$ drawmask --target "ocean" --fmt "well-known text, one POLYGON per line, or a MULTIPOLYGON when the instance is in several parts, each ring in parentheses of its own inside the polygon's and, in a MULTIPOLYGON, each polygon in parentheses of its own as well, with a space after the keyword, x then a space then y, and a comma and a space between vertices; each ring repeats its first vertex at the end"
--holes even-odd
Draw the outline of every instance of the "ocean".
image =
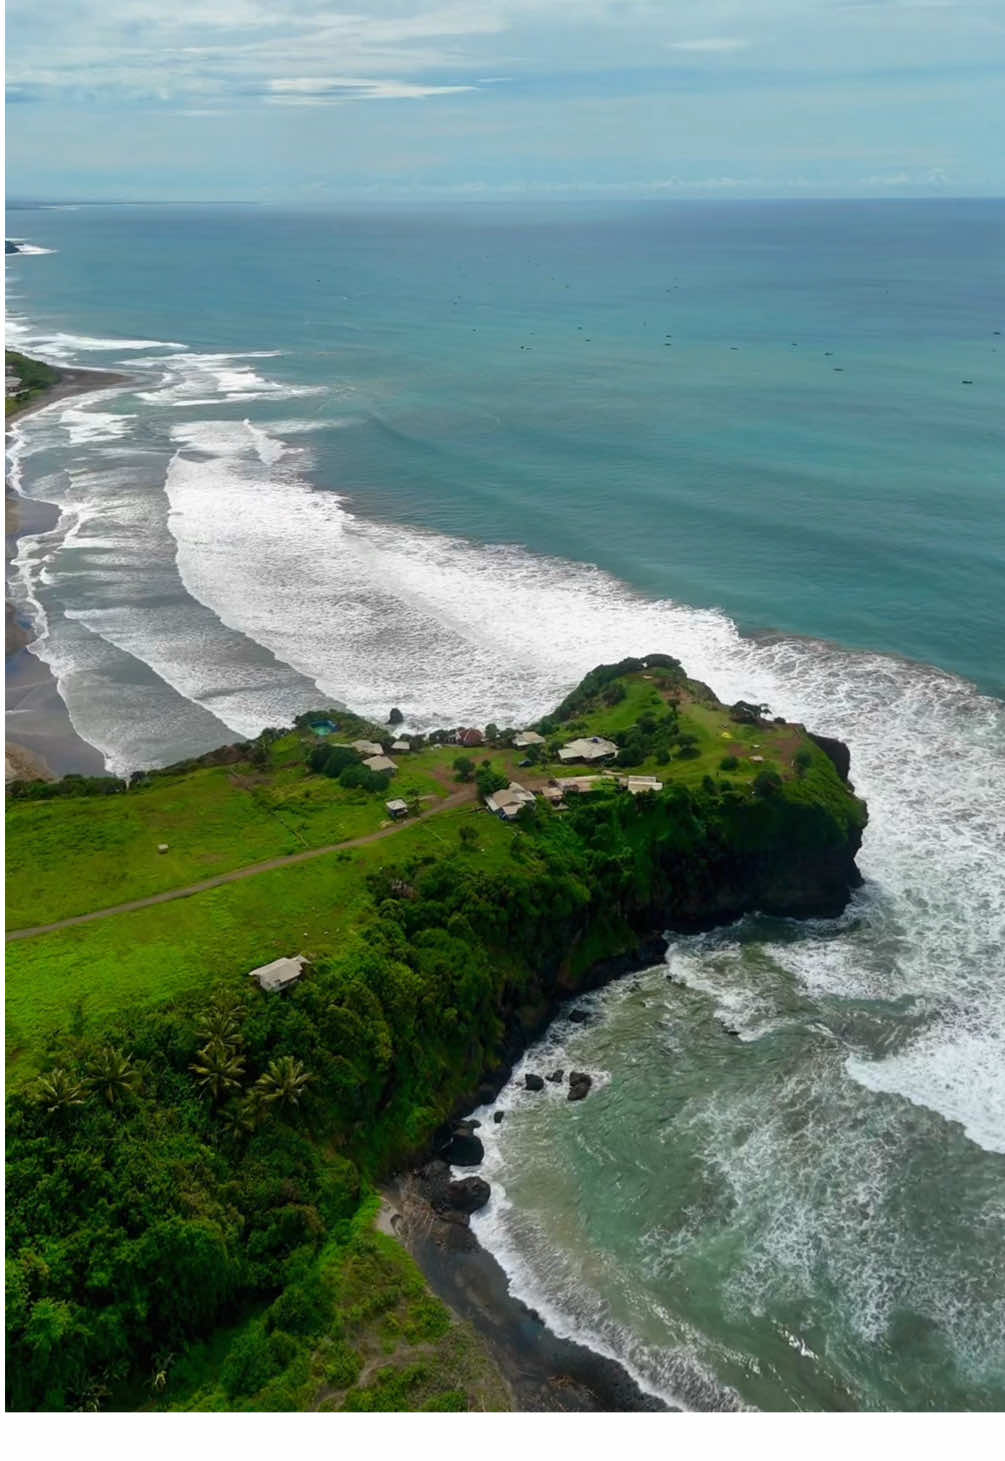
POLYGON ((14 427, 9 473, 18 490, 59 506, 56 527, 21 539, 10 585, 79 732, 116 772, 178 759, 336 700, 382 719, 397 704, 410 725, 520 723, 544 713, 594 663, 660 650, 676 655, 724 699, 751 698, 850 744, 854 785, 870 802, 860 890, 836 924, 753 920, 707 935, 672 938, 666 964, 595 996, 590 1026, 556 1024, 523 1068, 578 1064, 601 1077, 582 1105, 505 1090, 506 1121, 486 1134, 493 1200, 475 1223, 523 1296, 556 1328, 622 1360, 646 1388, 688 1408, 1001 1408, 1005 1403, 1005 696, 1003 447, 1005 202, 506 204, 289 213, 266 208, 11 207, 7 228, 35 251, 7 259, 8 342, 57 362, 114 369, 130 379, 98 396, 60 402, 14 427))

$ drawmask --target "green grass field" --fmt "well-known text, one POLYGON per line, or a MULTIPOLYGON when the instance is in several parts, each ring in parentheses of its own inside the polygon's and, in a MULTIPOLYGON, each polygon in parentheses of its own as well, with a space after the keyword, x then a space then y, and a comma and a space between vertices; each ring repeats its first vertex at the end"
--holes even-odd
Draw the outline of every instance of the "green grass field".
POLYGON ((513 831, 488 814, 468 808, 449 811, 428 821, 404 826, 393 838, 364 847, 330 854, 308 863, 271 871, 188 898, 7 945, 6 978, 8 1079, 19 1084, 38 1069, 52 1036, 59 1030, 82 1033, 128 1012, 164 1005, 181 994, 231 981, 243 990, 247 971, 282 955, 301 952, 318 957, 336 951, 349 934, 366 898, 364 879, 368 870, 384 862, 458 847, 460 826, 475 826, 479 838, 468 854, 489 866, 507 857, 513 831))
POLYGON ((377 830, 388 821, 385 802, 390 797, 439 799, 444 790, 434 777, 403 757, 400 770, 386 794, 344 790, 335 780, 307 773, 303 765, 281 761, 276 770, 260 775, 247 766, 206 768, 162 780, 115 797, 61 798, 46 802, 12 802, 7 813, 7 918, 10 929, 45 923, 201 881, 218 873, 303 850, 348 840, 377 830), (159 843, 168 845, 167 853, 157 853, 159 843))

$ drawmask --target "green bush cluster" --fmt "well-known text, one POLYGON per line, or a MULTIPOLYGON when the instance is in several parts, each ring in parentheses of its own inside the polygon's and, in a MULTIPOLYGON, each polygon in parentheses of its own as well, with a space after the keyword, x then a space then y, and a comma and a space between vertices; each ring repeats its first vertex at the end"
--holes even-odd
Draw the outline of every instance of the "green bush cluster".
POLYGON ((669 672, 669 677, 683 684, 685 677, 683 668, 679 661, 665 654, 654 654, 641 658, 627 658, 615 664, 598 666, 587 674, 576 688, 566 697, 552 714, 539 722, 538 729, 545 735, 551 734, 563 723, 591 708, 604 691, 627 674, 638 673, 650 668, 659 668, 669 672))

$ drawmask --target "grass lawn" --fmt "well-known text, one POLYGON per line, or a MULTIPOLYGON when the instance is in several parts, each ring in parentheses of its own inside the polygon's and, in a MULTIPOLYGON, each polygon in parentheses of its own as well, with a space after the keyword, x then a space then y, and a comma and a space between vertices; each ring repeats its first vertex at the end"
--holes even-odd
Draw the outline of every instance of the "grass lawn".
POLYGON ((405 826, 391 839, 262 874, 190 898, 7 945, 6 993, 8 1078, 18 1084, 43 1065, 48 1041, 58 1029, 85 1032, 130 1011, 157 1006, 187 992, 232 980, 245 992, 247 971, 280 955, 302 952, 320 957, 338 947, 366 905, 365 874, 380 863, 400 863, 412 855, 450 850, 458 846, 460 825, 476 826, 479 839, 468 855, 494 865, 506 857, 514 831, 486 813, 461 808, 425 822, 405 826))
POLYGON ((12 802, 7 812, 7 918, 10 929, 36 925, 194 883, 218 873, 310 848, 347 840, 377 830, 388 820, 384 802, 391 797, 438 797, 444 788, 416 765, 403 765, 386 794, 346 790, 330 778, 307 774, 302 764, 284 762, 274 772, 257 773, 247 766, 206 768, 154 782, 120 796, 65 798, 44 802, 12 802), (162 842, 168 846, 166 854, 156 852, 162 842))

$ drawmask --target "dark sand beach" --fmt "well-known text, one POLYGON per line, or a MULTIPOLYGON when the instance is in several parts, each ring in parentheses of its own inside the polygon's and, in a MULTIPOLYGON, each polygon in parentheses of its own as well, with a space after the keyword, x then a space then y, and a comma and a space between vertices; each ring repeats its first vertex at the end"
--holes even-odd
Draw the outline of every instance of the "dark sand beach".
MULTIPOLYGON (((103 755, 76 734, 49 667, 29 649, 35 633, 30 620, 7 598, 5 603, 6 673, 5 780, 58 777, 71 772, 99 775, 105 770, 103 755)), ((58 507, 13 493, 8 481, 5 496, 5 531, 8 580, 20 537, 46 531, 59 519, 58 507)), ((125 377, 102 371, 60 368, 60 380, 34 398, 24 409, 7 418, 8 425, 66 398, 105 389, 125 382, 125 377)))
POLYGON ((511 1295, 506 1274, 493 1255, 480 1246, 471 1231, 440 1220, 414 1189, 409 1177, 385 1192, 378 1226, 399 1239, 419 1265, 432 1291, 458 1316, 472 1325, 489 1349, 510 1390, 516 1411, 603 1412, 666 1411, 670 1407, 641 1389, 621 1365, 577 1343, 556 1336, 535 1312, 511 1295))

